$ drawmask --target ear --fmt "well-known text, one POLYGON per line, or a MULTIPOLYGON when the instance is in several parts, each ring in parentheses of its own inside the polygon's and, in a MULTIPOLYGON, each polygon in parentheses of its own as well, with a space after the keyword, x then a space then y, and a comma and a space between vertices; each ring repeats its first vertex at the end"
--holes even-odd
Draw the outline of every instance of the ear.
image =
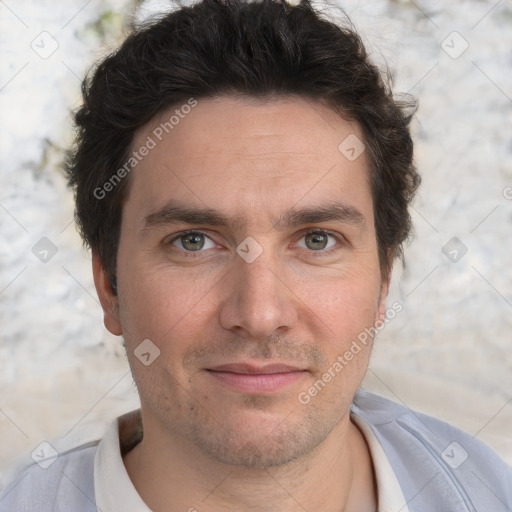
POLYGON ((386 315, 386 299, 389 289, 389 282, 390 284, 389 278, 384 278, 383 276, 382 280, 380 292, 379 297, 379 301, 376 322, 383 319, 386 315))
POLYGON ((122 335, 123 332, 121 323, 119 317, 118 302, 118 298, 114 293, 108 276, 97 252, 93 250, 92 259, 92 264, 95 287, 104 313, 104 324, 108 331, 117 336, 122 335))

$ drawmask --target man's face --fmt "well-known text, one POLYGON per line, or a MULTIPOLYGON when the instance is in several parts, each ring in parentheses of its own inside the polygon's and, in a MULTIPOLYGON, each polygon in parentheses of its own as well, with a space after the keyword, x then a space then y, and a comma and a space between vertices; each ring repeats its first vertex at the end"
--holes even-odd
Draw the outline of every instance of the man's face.
POLYGON ((157 144, 132 172, 129 194, 123 209, 117 267, 119 311, 107 314, 106 324, 111 331, 124 336, 128 357, 140 395, 144 418, 177 441, 217 460, 234 465, 280 465, 310 452, 338 426, 347 421, 350 404, 367 368, 371 347, 365 346, 316 393, 308 393, 309 403, 299 399, 350 347, 353 340, 381 316, 386 289, 380 275, 366 154, 351 161, 337 148, 349 134, 364 139, 357 124, 341 120, 335 113, 317 103, 291 98, 265 102, 237 98, 203 99, 159 141, 154 130, 175 112, 167 111, 138 132, 130 150, 135 151, 152 138, 157 144), (192 209, 207 209, 239 222, 223 225, 197 218, 174 220, 173 210, 154 215, 161 210, 175 205, 192 209), (321 209, 336 202, 341 204, 329 218, 286 216, 284 212, 321 209), (144 364, 136 355, 142 341, 147 340, 142 360, 152 363, 144 364), (324 229, 328 234, 307 234, 314 229, 324 229))

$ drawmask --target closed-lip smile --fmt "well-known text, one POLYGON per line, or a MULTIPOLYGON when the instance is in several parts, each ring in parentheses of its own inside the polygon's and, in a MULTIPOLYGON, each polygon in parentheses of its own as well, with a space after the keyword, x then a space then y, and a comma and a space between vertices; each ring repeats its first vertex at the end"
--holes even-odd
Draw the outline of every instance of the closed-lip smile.
POLYGON ((209 373, 214 379, 230 388, 240 392, 259 393, 267 393, 276 391, 295 382, 304 376, 307 370, 292 365, 277 363, 260 365, 245 363, 230 363, 216 366, 207 369, 209 373))
POLYGON ((300 371, 304 370, 303 369, 293 366, 285 364, 280 364, 254 365, 247 363, 231 363, 208 368, 212 371, 229 372, 241 374, 262 374, 285 373, 300 371))

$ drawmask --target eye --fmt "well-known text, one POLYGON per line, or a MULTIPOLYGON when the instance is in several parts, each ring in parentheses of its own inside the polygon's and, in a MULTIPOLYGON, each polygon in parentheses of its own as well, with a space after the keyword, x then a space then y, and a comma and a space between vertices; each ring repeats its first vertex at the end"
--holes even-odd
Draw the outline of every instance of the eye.
MULTIPOLYGON (((215 243, 205 232, 194 230, 183 232, 176 235, 164 244, 170 245, 189 256, 202 252, 202 250, 212 249, 216 247, 215 243)), ((305 249, 310 253, 319 253, 318 256, 329 254, 340 248, 335 246, 343 243, 340 235, 336 235, 327 231, 318 228, 310 231, 303 234, 300 240, 304 240, 304 244, 297 244, 300 248, 305 249)))
POLYGON ((305 245, 298 247, 309 249, 314 252, 331 253, 336 243, 340 241, 339 237, 331 233, 321 229, 315 229, 307 232, 300 238, 305 240, 305 245), (329 236, 332 240, 333 243, 329 244, 329 236))
POLYGON ((198 231, 189 231, 180 234, 169 241, 168 244, 188 252, 199 252, 203 249, 210 249, 215 247, 214 243, 205 233, 198 231), (209 241, 210 245, 209 247, 207 246, 209 241))

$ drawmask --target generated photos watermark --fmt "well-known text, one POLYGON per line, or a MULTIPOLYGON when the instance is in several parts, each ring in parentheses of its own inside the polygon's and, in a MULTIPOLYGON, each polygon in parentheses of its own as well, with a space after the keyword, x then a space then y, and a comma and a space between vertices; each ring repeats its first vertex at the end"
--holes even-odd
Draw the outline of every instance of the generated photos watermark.
POLYGON ((374 339, 377 334, 403 310, 403 305, 396 301, 391 307, 387 309, 383 318, 378 320, 372 327, 368 328, 358 334, 357 338, 353 340, 349 348, 342 354, 337 357, 335 362, 322 375, 315 383, 306 390, 302 391, 298 394, 298 401, 305 406, 311 402, 311 398, 317 395, 321 391, 353 360, 355 356, 361 352, 362 348, 367 346, 369 342, 374 339))
POLYGON ((124 165, 117 170, 102 186, 94 189, 93 194, 96 199, 101 200, 105 198, 108 193, 114 190, 117 186, 163 139, 165 135, 170 133, 191 111, 198 104, 197 100, 193 98, 189 98, 189 100, 179 108, 175 109, 174 112, 167 121, 161 123, 152 131, 152 135, 149 135, 146 140, 137 150, 132 152, 130 157, 125 161, 124 165))

